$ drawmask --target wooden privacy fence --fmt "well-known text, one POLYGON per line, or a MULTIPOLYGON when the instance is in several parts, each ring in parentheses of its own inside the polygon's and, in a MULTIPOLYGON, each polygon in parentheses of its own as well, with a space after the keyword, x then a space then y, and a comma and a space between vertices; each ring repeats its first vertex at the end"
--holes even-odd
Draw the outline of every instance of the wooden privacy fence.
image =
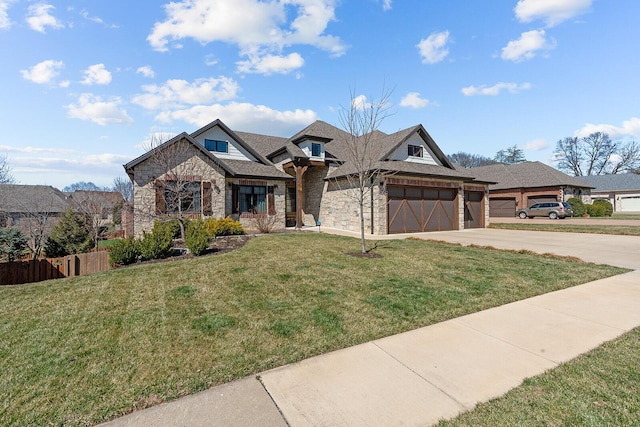
POLYGON ((57 258, 36 259, 24 261, 0 263, 0 285, 11 285, 37 282, 52 279, 85 275, 108 270, 111 268, 109 262, 109 252, 105 250, 101 251, 81 254, 69 255, 65 257, 57 258))

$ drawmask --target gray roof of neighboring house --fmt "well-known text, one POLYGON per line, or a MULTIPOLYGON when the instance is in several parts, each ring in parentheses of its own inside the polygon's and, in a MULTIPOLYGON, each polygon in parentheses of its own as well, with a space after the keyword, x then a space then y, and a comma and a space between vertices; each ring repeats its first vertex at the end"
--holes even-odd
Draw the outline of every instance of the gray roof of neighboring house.
POLYGON ((64 193, 54 187, 43 185, 28 185, 6 184, 0 184, 0 211, 17 213, 24 212, 34 213, 39 212, 62 213, 66 211, 69 207, 69 203, 64 193))
POLYGON ((109 209, 114 207, 118 202, 125 202, 121 194, 121 193, 113 191, 99 191, 78 190, 67 194, 71 202, 81 205, 91 204, 92 205, 99 204, 102 208, 109 209))
POLYGON ((592 188, 592 186, 574 177, 569 176, 545 164, 536 161, 509 165, 501 164, 496 164, 466 169, 469 173, 481 180, 498 183, 490 186, 490 190, 496 190, 520 188, 543 187, 557 187, 592 188))
POLYGON ((602 175, 594 176, 588 176, 576 177, 580 180, 589 185, 594 187, 596 191, 640 191, 640 175, 631 173, 625 174, 602 175))

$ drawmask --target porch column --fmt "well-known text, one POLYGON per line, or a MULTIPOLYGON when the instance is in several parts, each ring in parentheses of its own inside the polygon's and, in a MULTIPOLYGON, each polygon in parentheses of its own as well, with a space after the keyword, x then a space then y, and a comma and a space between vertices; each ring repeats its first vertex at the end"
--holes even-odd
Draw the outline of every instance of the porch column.
POLYGON ((303 188, 303 176, 306 171, 308 166, 295 165, 296 177, 296 190, 297 188, 296 197, 296 228, 299 229, 302 227, 302 210, 303 188))

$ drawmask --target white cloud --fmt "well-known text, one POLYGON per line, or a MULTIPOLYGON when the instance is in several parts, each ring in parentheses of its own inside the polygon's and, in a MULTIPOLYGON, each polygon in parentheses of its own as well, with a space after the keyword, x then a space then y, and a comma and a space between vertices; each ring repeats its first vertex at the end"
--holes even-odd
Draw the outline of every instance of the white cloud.
POLYGON ((358 110, 363 110, 366 108, 371 108, 372 104, 371 103, 367 101, 367 97, 364 95, 358 95, 351 100, 351 106, 358 110))
POLYGON ((88 67, 84 72, 85 78, 81 82, 81 84, 86 85, 106 85, 110 83, 112 79, 111 73, 105 68, 104 64, 96 64, 88 67))
POLYGON ((531 88, 531 84, 526 82, 521 84, 513 83, 499 82, 492 86, 481 85, 481 86, 469 86, 460 90, 466 96, 476 96, 480 95, 491 96, 495 96, 499 95, 503 91, 508 91, 509 93, 516 94, 524 90, 528 90, 531 88))
POLYGON ((59 22, 54 16, 50 15, 50 11, 52 11, 56 8, 50 4, 39 3, 28 7, 28 16, 26 20, 32 30, 44 33, 46 32, 46 27, 50 27, 56 29, 64 28, 64 25, 59 22))
POLYGON ((122 102, 119 97, 113 97, 106 101, 101 98, 90 93, 84 93, 79 96, 76 104, 70 104, 64 107, 68 110, 68 117, 89 121, 100 125, 115 124, 128 124, 133 123, 133 119, 127 115, 126 110, 120 108, 122 102))
POLYGON ((44 84, 49 83, 59 74, 59 70, 64 67, 64 63, 62 61, 46 60, 31 67, 27 70, 21 70, 22 77, 27 80, 40 84, 44 84))
POLYGON ((31 146, 23 147, 21 146, 19 147, 3 145, 0 145, 0 151, 5 152, 30 153, 37 153, 60 154, 67 154, 72 153, 75 151, 70 149, 56 148, 46 147, 48 148, 36 147, 29 147, 31 146))
POLYGON ((449 51, 447 45, 450 35, 449 31, 442 31, 444 32, 433 33, 428 37, 420 41, 417 46, 421 55, 423 63, 433 64, 441 61, 448 55, 449 51))
POLYGON ((628 120, 622 122, 622 126, 618 126, 607 124, 596 124, 588 123, 582 128, 575 132, 575 136, 580 137, 585 137, 592 133, 599 132, 607 133, 612 140, 619 139, 627 136, 636 138, 640 137, 640 117, 633 117, 628 120))
POLYGON ((145 85, 141 88, 147 93, 137 95, 133 97, 132 102, 147 109, 154 110, 166 108, 184 108, 185 105, 193 105, 230 100, 236 98, 239 87, 236 81, 227 77, 222 76, 218 78, 208 78, 198 79, 191 83, 185 80, 174 79, 166 81, 163 85, 145 85))
POLYGON ((272 55, 268 54, 263 56, 254 57, 250 56, 249 60, 245 61, 240 61, 236 63, 238 67, 238 71, 242 73, 256 73, 268 75, 275 73, 282 74, 287 74, 297 69, 301 68, 304 64, 304 60, 300 54, 296 53, 292 53, 286 56, 272 55))
POLYGON ((8 14, 8 9, 15 0, 0 0, 0 29, 9 29, 12 24, 8 14))
POLYGON ((196 106, 186 109, 164 112, 158 115, 156 119, 162 122, 169 123, 175 120, 181 120, 196 126, 203 126, 218 117, 233 129, 250 132, 256 132, 274 135, 289 136, 317 119, 317 114, 311 110, 278 111, 263 105, 256 105, 248 103, 232 102, 226 105, 216 104, 206 106, 202 105, 196 106))
POLYGON ((392 0, 383 0, 383 10, 386 11, 390 10, 392 7, 392 0))
POLYGON ((502 50, 501 59, 518 62, 531 59, 535 57, 538 51, 550 50, 555 48, 555 42, 547 40, 545 30, 534 30, 522 33, 520 39, 510 41, 502 50))
POLYGON ((518 20, 525 23, 531 22, 539 19, 544 21, 549 28, 585 12, 591 7, 592 0, 519 0, 514 10, 515 14, 518 20))
POLYGON ((405 107, 417 108, 421 108, 426 106, 431 102, 427 99, 421 98, 419 92, 409 92, 400 102, 400 106, 405 107))
POLYGON ((536 139, 525 143, 522 147, 523 149, 529 151, 540 151, 545 149, 549 146, 548 142, 544 139, 536 139))
POLYGON ((341 56, 347 48, 338 37, 324 34, 329 22, 335 20, 335 5, 337 0, 293 0, 264 2, 259 0, 219 0, 214 2, 207 0, 184 0, 164 5, 167 18, 164 22, 156 22, 147 40, 154 49, 160 51, 167 51, 171 42, 173 47, 180 47, 174 42, 190 38, 202 44, 218 41, 234 44, 239 47, 241 56, 260 57, 271 55, 280 55, 283 48, 297 44, 310 45, 328 51, 334 56, 341 56))
POLYGON ((80 14, 83 18, 89 21, 97 23, 104 24, 104 21, 100 18, 96 16, 90 16, 88 12, 89 11, 83 10, 80 14))
POLYGON ((155 77, 155 73, 151 67, 149 66, 142 66, 137 69, 136 72, 142 74, 144 77, 151 78, 155 77))

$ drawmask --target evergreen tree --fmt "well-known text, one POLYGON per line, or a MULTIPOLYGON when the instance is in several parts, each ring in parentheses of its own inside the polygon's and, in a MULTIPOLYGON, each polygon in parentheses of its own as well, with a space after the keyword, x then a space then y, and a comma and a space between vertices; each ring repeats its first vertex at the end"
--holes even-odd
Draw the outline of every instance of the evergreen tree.
POLYGON ((15 228, 4 228, 0 230, 0 258, 7 261, 11 262, 23 255, 28 250, 27 240, 26 236, 19 230, 15 228))
POLYGON ((93 246, 92 236, 85 219, 81 216, 68 209, 62 216, 59 223, 55 226, 47 240, 45 247, 46 254, 50 257, 60 257, 72 254, 83 253, 89 251, 93 246))

